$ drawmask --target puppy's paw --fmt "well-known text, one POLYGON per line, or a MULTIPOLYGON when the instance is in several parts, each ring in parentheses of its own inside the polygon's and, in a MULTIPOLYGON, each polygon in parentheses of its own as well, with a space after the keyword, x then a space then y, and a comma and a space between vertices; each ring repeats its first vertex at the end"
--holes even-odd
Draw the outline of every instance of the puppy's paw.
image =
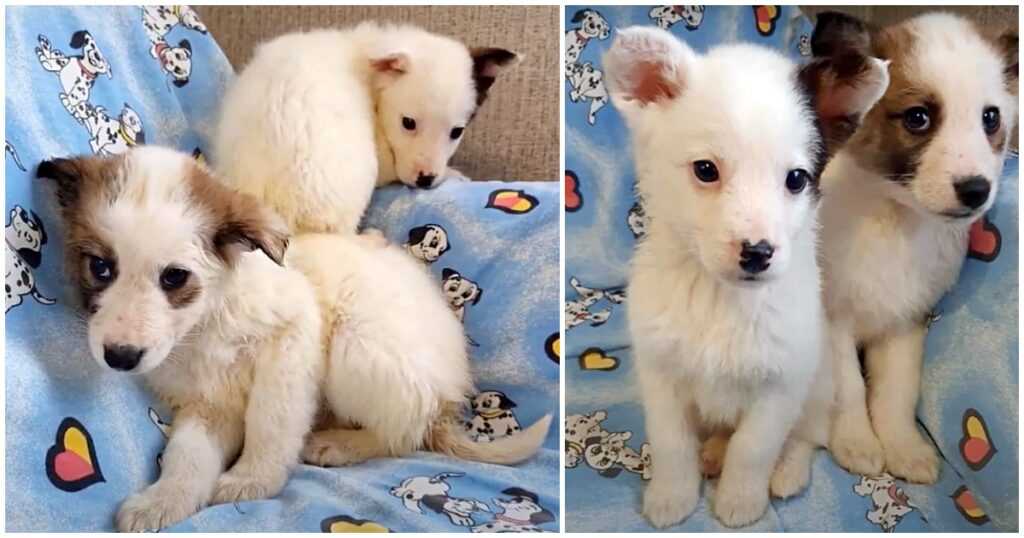
POLYGON ((681 522, 693 512, 699 499, 699 482, 694 481, 693 485, 675 483, 669 480, 660 480, 655 476, 645 490, 643 502, 643 513, 647 520, 656 528, 665 528, 681 522))
POLYGON ((717 518, 727 527, 734 528, 746 526, 756 521, 765 513, 769 500, 768 492, 765 488, 751 487, 749 483, 735 481, 729 482, 722 480, 719 484, 713 500, 713 510, 717 518))
POLYGON ((728 446, 728 438, 717 436, 713 436, 706 440, 702 446, 701 457, 701 467, 703 476, 710 478, 714 478, 721 474, 722 468, 724 462, 726 450, 728 446))
POLYGON ((923 484, 933 484, 937 481, 940 469, 940 460, 933 445, 924 439, 917 431, 900 436, 895 442, 884 443, 885 466, 887 471, 895 477, 902 478, 909 482, 923 484))
POLYGON ((799 461, 785 458, 780 460, 775 469, 770 480, 770 488, 771 495, 780 498, 786 498, 791 497, 799 493, 805 489, 809 483, 810 477, 810 463, 805 461, 799 461))
POLYGON ((156 531, 177 523, 196 513, 201 507, 201 502, 183 491, 177 491, 153 485, 142 492, 128 497, 121 505, 116 516, 116 528, 121 532, 133 532, 156 531))
POLYGON ((266 469, 255 472, 234 469, 221 475, 216 484, 212 500, 212 504, 219 504, 270 498, 278 494, 283 488, 287 480, 287 472, 266 470, 266 469))
POLYGON ((301 454, 302 460, 309 464, 324 467, 338 467, 364 462, 367 458, 360 455, 358 451, 352 450, 345 444, 338 441, 332 432, 315 432, 309 435, 301 454))
POLYGON ((829 450, 837 463, 842 467, 852 473, 867 476, 876 476, 882 472, 885 456, 881 444, 868 423, 857 424, 853 421, 844 420, 840 418, 834 426, 829 444, 829 450))

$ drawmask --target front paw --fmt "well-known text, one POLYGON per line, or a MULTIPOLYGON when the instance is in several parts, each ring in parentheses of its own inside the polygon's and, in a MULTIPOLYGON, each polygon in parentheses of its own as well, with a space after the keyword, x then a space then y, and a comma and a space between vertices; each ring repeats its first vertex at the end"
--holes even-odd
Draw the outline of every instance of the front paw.
POLYGON ((350 465, 363 462, 368 458, 339 441, 336 432, 313 432, 307 439, 301 453, 302 461, 309 464, 324 467, 337 467, 350 465))
POLYGON ((777 464, 774 470, 771 478, 769 488, 772 496, 785 499, 794 496, 804 490, 809 483, 811 470, 809 462, 787 459, 781 459, 777 464))
POLYGON ((201 508, 202 502, 183 491, 174 491, 154 485, 141 492, 131 496, 124 501, 120 507, 116 516, 116 526, 119 532, 133 532, 156 531, 177 523, 196 513, 201 508))
POLYGON ((746 526, 758 520, 766 511, 769 500, 767 488, 761 487, 755 487, 748 483, 739 481, 728 481, 721 479, 713 500, 713 510, 715 515, 725 526, 733 528, 746 526))
POLYGON ((886 470, 895 477, 902 478, 909 482, 923 484, 934 484, 938 478, 940 467, 940 460, 933 445, 926 440, 916 431, 904 433, 895 438, 895 442, 883 442, 886 470))
POLYGON ((656 474, 645 490, 643 502, 643 514, 652 525, 657 528, 665 528, 678 523, 682 521, 693 512, 699 499, 699 481, 685 481, 678 483, 671 480, 658 479, 656 474))
POLYGON ((277 471, 263 470, 256 472, 243 470, 237 471, 233 469, 221 475, 217 482, 214 492, 212 503, 218 504, 270 498, 278 494, 283 488, 287 480, 287 471, 277 471))
POLYGON ((882 472, 885 456, 881 444, 868 423, 859 424, 855 421, 839 418, 833 428, 828 448, 836 462, 842 467, 852 473, 867 476, 877 476, 882 472))

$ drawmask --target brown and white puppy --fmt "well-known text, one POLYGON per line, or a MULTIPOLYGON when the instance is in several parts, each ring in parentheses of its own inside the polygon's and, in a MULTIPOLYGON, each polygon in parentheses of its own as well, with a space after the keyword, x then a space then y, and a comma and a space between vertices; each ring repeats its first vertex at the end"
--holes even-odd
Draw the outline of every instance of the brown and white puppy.
POLYGON ((312 288, 304 276, 281 265, 288 241, 280 219, 251 198, 226 189, 188 155, 157 147, 138 147, 121 156, 60 159, 41 162, 36 175, 55 180, 57 197, 63 214, 67 270, 88 312, 88 344, 91 355, 105 369, 143 375, 146 382, 175 412, 159 480, 123 503, 115 520, 120 531, 158 530, 183 520, 207 504, 264 498, 276 495, 285 485, 290 467, 297 462, 305 434, 309 431, 317 401, 317 384, 322 374, 320 318, 312 288), (241 453, 228 472, 224 468, 241 453))
POLYGON ((821 13, 811 42, 814 56, 838 58, 855 52, 890 60, 891 85, 823 174, 822 235, 820 254, 825 283, 825 302, 830 324, 831 350, 837 374, 838 410, 829 446, 838 464, 856 473, 874 476, 884 470, 913 482, 935 483, 940 463, 933 445, 918 431, 915 421, 927 316, 940 297, 955 283, 964 259, 969 228, 993 203, 1017 116, 1018 55, 1016 30, 990 33, 955 15, 937 13, 923 15, 879 30, 841 13, 821 13), (867 392, 858 363, 857 348, 864 348, 868 381, 867 392))

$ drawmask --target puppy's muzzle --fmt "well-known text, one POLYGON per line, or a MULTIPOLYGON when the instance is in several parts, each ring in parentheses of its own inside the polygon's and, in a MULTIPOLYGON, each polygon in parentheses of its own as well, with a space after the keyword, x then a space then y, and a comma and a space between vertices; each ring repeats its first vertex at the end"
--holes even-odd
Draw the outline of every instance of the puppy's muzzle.
POLYGON ((757 244, 751 244, 748 240, 743 240, 739 265, 746 272, 752 274, 757 274, 767 270, 770 266, 770 260, 774 252, 774 248, 766 240, 762 239, 757 244))
POLYGON ((146 350, 132 346, 122 345, 104 345, 104 361, 113 369, 121 371, 129 371, 133 369, 138 365, 146 350))

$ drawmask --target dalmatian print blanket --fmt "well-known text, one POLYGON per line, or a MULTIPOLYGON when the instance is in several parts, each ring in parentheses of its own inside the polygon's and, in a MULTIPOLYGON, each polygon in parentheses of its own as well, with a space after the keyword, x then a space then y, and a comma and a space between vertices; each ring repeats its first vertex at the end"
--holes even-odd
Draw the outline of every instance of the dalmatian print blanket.
MULTIPOLYGON (((565 12, 567 47, 565 200, 567 245, 565 282, 566 380, 565 466, 567 531, 652 531, 638 511, 643 486, 650 475, 649 447, 633 380, 632 355, 625 317, 627 270, 633 248, 644 235, 647 223, 642 201, 633 194, 634 172, 624 123, 612 106, 607 106, 600 59, 617 27, 651 25, 668 29, 700 51, 722 42, 740 40, 775 47, 801 62, 810 54, 811 22, 792 6, 571 6, 565 12)), ((972 232, 970 252, 958 285, 937 307, 928 342, 919 420, 937 444, 945 462, 939 482, 932 486, 909 485, 890 476, 856 477, 837 467, 823 450, 817 455, 809 491, 787 501, 774 500, 766 516, 745 530, 822 532, 1016 531, 1018 514, 1018 270, 1017 155, 1008 160, 997 204, 972 232)), ((704 484, 703 497, 695 513, 672 532, 725 530, 708 511, 707 496, 715 487, 715 481, 704 484)))
MULTIPOLYGON (((88 355, 74 291, 64 282, 62 233, 54 202, 33 178, 36 164, 45 158, 82 153, 117 153, 142 142, 172 146, 204 159, 218 101, 234 72, 196 12, 185 6, 129 6, 110 8, 12 7, 6 11, 6 314, 6 510, 8 531, 112 531, 115 509, 126 496, 157 479, 164 436, 174 417, 151 397, 139 381, 100 370, 88 355)), ((559 187, 552 183, 451 182, 426 193, 395 186, 377 192, 365 221, 427 264, 466 328, 479 394, 467 403, 466 430, 480 443, 514 433, 548 413, 559 413, 559 187)), ((424 532, 516 530, 557 531, 559 524, 559 431, 553 427, 541 452, 528 463, 514 467, 470 463, 426 452, 404 459, 383 459, 344 469, 298 468, 283 493, 271 500, 210 507, 167 531, 255 532, 390 531, 424 532)))

